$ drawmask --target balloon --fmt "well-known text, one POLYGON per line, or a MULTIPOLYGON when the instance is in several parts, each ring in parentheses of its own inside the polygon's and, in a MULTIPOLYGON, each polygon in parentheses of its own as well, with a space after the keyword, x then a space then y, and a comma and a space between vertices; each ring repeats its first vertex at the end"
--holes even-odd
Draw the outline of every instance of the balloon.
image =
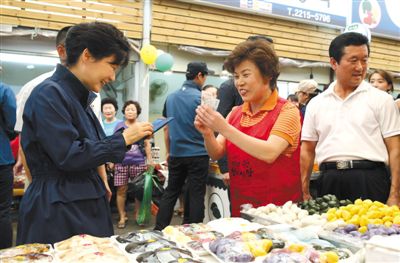
POLYGON ((344 33, 350 32, 354 32, 359 33, 363 35, 368 38, 368 41, 370 44, 371 40, 371 32, 367 25, 359 23, 353 23, 345 27, 344 33))
POLYGON ((171 55, 168 53, 162 53, 156 60, 155 65, 158 70, 162 72, 170 70, 172 68, 174 61, 172 55, 171 55))
POLYGON ((147 44, 145 45, 144 45, 140 51, 140 56, 142 60, 145 64, 149 65, 154 63, 157 57, 157 50, 153 45, 147 44))

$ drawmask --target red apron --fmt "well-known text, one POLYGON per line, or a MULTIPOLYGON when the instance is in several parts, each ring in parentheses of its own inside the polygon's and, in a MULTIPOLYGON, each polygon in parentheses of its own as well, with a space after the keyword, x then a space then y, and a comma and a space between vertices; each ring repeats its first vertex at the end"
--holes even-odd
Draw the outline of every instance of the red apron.
MULTIPOLYGON (((281 154, 274 163, 270 164, 255 158, 245 152, 229 141, 226 141, 230 181, 232 216, 240 216, 240 205, 247 203, 251 203, 254 207, 262 206, 271 203, 281 205, 290 200, 297 202, 301 197, 301 183, 299 158, 300 152, 300 145, 290 158, 281 154)), ((267 114, 260 122, 250 127, 244 127, 240 125, 240 121, 242 114, 242 106, 236 108, 230 115, 229 123, 244 133, 258 139, 267 140, 274 125, 286 100, 279 98, 277 104, 274 109, 267 114)))

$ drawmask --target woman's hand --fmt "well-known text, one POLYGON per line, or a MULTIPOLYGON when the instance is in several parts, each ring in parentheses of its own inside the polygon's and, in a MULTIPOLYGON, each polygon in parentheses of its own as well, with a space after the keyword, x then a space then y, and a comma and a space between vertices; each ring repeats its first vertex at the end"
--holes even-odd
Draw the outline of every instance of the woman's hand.
POLYGON ((195 125, 197 129, 196 123, 200 123, 198 130, 201 132, 199 128, 206 132, 208 132, 207 130, 202 127, 202 126, 206 126, 207 127, 213 131, 220 133, 226 128, 228 124, 227 123, 223 116, 218 112, 206 105, 201 105, 197 107, 196 111, 197 115, 196 114, 195 125))
POLYGON ((196 129, 204 136, 208 135, 213 133, 213 131, 202 123, 197 115, 196 115, 194 123, 196 129))
POLYGON ((150 122, 137 122, 125 129, 122 134, 125 140, 126 145, 130 145, 146 137, 151 135, 153 132, 153 128, 150 122))

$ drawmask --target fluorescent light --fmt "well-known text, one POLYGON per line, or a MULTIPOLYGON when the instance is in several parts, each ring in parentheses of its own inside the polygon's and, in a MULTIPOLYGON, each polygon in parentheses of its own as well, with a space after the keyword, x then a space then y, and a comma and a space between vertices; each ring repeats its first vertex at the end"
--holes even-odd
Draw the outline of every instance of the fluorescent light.
POLYGON ((42 56, 27 55, 21 54, 4 53, 0 53, 0 61, 8 62, 21 63, 25 64, 46 65, 50 65, 54 66, 58 64, 59 62, 59 58, 42 56))

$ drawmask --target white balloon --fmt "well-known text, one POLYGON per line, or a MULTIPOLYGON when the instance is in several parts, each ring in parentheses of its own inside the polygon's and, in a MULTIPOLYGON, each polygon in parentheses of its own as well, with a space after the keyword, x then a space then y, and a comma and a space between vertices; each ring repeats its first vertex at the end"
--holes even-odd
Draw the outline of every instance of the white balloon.
POLYGON ((367 37, 370 44, 371 40, 371 32, 367 25, 359 23, 353 23, 347 26, 346 27, 344 33, 350 32, 354 32, 359 33, 367 37))

